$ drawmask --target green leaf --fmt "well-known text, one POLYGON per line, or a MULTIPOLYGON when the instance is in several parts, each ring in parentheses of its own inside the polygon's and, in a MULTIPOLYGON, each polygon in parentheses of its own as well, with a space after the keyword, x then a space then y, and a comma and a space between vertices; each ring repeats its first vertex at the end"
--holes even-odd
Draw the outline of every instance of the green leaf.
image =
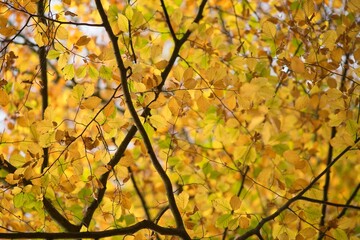
POLYGON ((125 11, 125 15, 130 21, 132 19, 133 15, 133 10, 131 6, 129 5, 127 5, 125 11))
POLYGON ((288 145, 286 144, 277 144, 272 147, 275 152, 280 155, 282 155, 285 151, 289 149, 288 145))
POLYGON ((88 73, 90 78, 96 80, 97 80, 98 76, 99 76, 99 72, 94 66, 90 65, 89 64, 88 73))
POLYGON ((335 229, 334 229, 331 231, 334 238, 336 239, 347 240, 348 238, 348 237, 345 231, 341 229, 337 228, 335 229))
POLYGON ((60 55, 62 53, 55 50, 51 49, 48 53, 47 55, 47 59, 51 60, 54 59, 58 58, 60 55))
POLYGON ((63 71, 64 79, 67 80, 71 80, 73 77, 74 79, 75 73, 74 65, 72 64, 68 64, 64 67, 63 71))
POLYGON ((112 78, 112 70, 110 68, 105 66, 106 65, 102 65, 99 70, 99 76, 103 79, 107 80, 111 80, 112 78))
POLYGON ((133 28, 137 28, 144 24, 145 23, 145 19, 141 12, 140 12, 135 9, 134 9, 133 13, 134 12, 132 17, 131 22, 133 28))
POLYGON ((132 214, 128 214, 130 215, 125 215, 124 218, 125 221, 127 226, 128 226, 135 223, 135 216, 132 214))
POLYGON ((81 66, 77 68, 75 72, 76 77, 80 79, 84 78, 86 76, 87 70, 87 66, 81 66))
POLYGON ((21 208, 23 206, 24 202, 24 193, 22 192, 20 193, 19 193, 16 195, 15 195, 13 199, 14 205, 17 208, 21 208))
POLYGON ((228 214, 224 214, 219 217, 216 221, 215 226, 220 228, 224 228, 228 227, 229 223, 230 219, 231 221, 232 216, 229 212, 228 214))

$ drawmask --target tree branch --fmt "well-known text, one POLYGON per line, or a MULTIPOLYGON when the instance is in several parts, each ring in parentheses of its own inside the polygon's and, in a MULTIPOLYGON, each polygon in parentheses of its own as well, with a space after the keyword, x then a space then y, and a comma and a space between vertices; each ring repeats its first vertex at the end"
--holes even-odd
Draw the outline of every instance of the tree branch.
POLYGON ((96 239, 114 236, 119 235, 128 235, 133 234, 143 229, 150 229, 160 234, 165 235, 172 235, 176 236, 183 237, 183 233, 181 230, 172 228, 167 228, 159 226, 152 222, 148 220, 144 220, 131 226, 118 229, 108 230, 96 232, 62 232, 56 233, 34 232, 28 233, 24 232, 12 233, 0 233, 0 239, 19 239, 23 238, 32 239, 38 238, 49 239, 81 239, 85 238, 96 239))
POLYGON ((135 178, 132 170, 131 167, 128 167, 128 170, 130 175, 131 181, 134 187, 135 191, 137 194, 140 200, 146 216, 148 220, 151 220, 151 216, 146 201, 137 185, 136 180, 135 178))
POLYGON ((360 138, 357 138, 355 141, 353 146, 349 146, 344 149, 341 153, 337 155, 327 167, 317 176, 311 181, 307 187, 306 187, 299 193, 294 197, 290 199, 282 206, 276 211, 272 214, 262 219, 255 228, 251 229, 241 236, 236 239, 238 240, 244 240, 254 235, 258 235, 259 234, 261 229, 265 223, 274 219, 281 214, 284 210, 288 209, 290 205, 296 201, 300 200, 303 195, 323 176, 327 173, 334 164, 354 146, 360 141, 360 138))
POLYGON ((174 31, 173 27, 172 27, 170 18, 164 2, 164 0, 160 0, 161 4, 161 6, 163 10, 165 16, 165 20, 167 24, 170 31, 172 37, 175 43, 178 41, 177 36, 176 38, 176 33, 174 31))
MULTIPOLYGON (((323 190, 323 201, 324 203, 328 201, 328 193, 330 185, 330 177, 331 171, 329 170, 326 174, 325 178, 325 182, 323 190)), ((348 63, 349 54, 346 54, 345 57, 344 66, 341 79, 340 91, 344 91, 344 87, 348 69, 346 66, 348 63)), ((327 208, 327 204, 323 204, 322 207, 322 215, 320 221, 320 227, 324 227, 325 225, 326 213, 327 208)), ((329 141, 329 150, 328 155, 327 164, 328 166, 331 162, 334 149, 329 141)), ((331 135, 330 139, 334 138, 336 134, 337 130, 336 127, 332 127, 331 130, 331 135)), ((318 240, 320 240, 324 237, 323 233, 320 232, 320 234, 318 238, 318 240)))
MULTIPOLYGON (((52 218, 61 226, 67 231, 71 232, 75 231, 79 231, 81 227, 73 224, 66 219, 52 204, 46 197, 43 197, 43 202, 45 209, 52 218)), ((18 169, 10 163, 4 159, 3 155, 0 155, 0 169, 2 168, 3 169, 9 173, 13 173, 18 169)), ((25 185, 31 184, 31 181, 25 179, 24 182, 25 185)))
MULTIPOLYGON (((180 50, 182 46, 188 39, 191 33, 191 30, 187 30, 186 32, 180 40, 176 40, 175 43, 174 49, 167 65, 161 74, 162 80, 162 81, 157 87, 157 97, 160 92, 161 92, 167 78, 178 56, 180 50)), ((199 7, 198 13, 193 22, 198 24, 203 17, 203 13, 207 0, 202 0, 202 1, 199 7)))
MULTIPOLYGON (((330 175, 331 171, 330 170, 326 173, 325 178, 325 183, 323 189, 323 201, 324 203, 328 201, 328 192, 330 184, 330 175)), ((326 214, 327 204, 323 204, 322 207, 322 211, 321 209, 322 214, 320 222, 320 226, 324 226, 326 214)), ((328 143, 329 147, 327 161, 327 165, 329 165, 330 164, 332 160, 333 150, 334 150, 330 142, 328 143)), ((330 139, 334 138, 336 134, 336 127, 332 127, 331 130, 331 135, 330 139)))
MULTIPOLYGON (((242 178, 241 183, 241 185, 237 193, 237 197, 239 197, 244 187, 246 176, 250 168, 248 167, 250 166, 246 166, 245 171, 243 172, 241 171, 240 173, 242 178)), ((223 235, 222 239, 225 240, 227 235, 228 229, 228 227, 226 227, 223 233, 223 235)), ((231 211, 231 215, 233 215, 235 211, 234 210, 233 208, 231 211)))
MULTIPOLYGON (((42 109, 42 118, 44 119, 45 115, 45 111, 48 106, 48 88, 47 67, 47 61, 46 57, 47 53, 46 46, 40 46, 38 52, 40 66, 41 86, 42 109)), ((37 5, 38 9, 39 21, 47 25, 47 22, 44 17, 45 17, 45 2, 44 0, 40 0, 37 5)), ((47 148, 43 148, 43 162, 41 167, 41 171, 42 173, 47 166, 48 166, 49 158, 49 149, 47 148)))
MULTIPOLYGON (((326 205, 337 207, 340 207, 346 209, 353 209, 360 210, 360 206, 350 205, 350 203, 342 204, 330 202, 316 199, 306 197, 302 196, 298 199, 300 200, 304 200, 310 202, 317 203, 321 204, 326 205)), ((359 184, 358 187, 360 186, 359 184)))
MULTIPOLYGON (((356 188, 347 201, 345 205, 344 205, 342 210, 337 217, 337 219, 340 219, 346 213, 347 209, 351 208, 360 209, 360 207, 351 205, 350 204, 355 197, 356 197, 357 193, 360 189, 360 184, 358 184, 356 188)), ((319 238, 324 238, 322 237, 327 236, 326 233, 330 228, 330 226, 328 226, 324 229, 326 230, 321 231, 319 235, 319 238)))
POLYGON ((181 216, 179 209, 177 207, 173 193, 172 184, 169 178, 158 160, 154 151, 150 140, 147 134, 145 129, 142 124, 140 119, 132 102, 130 92, 127 83, 128 76, 127 73, 130 68, 126 68, 121 57, 120 49, 117 43, 118 38, 115 35, 112 30, 106 14, 103 8, 102 4, 100 0, 96 0, 96 5, 99 13, 103 22, 105 28, 108 34, 113 46, 115 56, 121 76, 121 84, 122 86, 126 104, 132 117, 136 127, 140 133, 142 137, 153 165, 159 174, 163 181, 166 189, 167 196, 169 203, 171 209, 175 219, 177 227, 183 232, 183 237, 186 239, 191 239, 186 232, 181 216))

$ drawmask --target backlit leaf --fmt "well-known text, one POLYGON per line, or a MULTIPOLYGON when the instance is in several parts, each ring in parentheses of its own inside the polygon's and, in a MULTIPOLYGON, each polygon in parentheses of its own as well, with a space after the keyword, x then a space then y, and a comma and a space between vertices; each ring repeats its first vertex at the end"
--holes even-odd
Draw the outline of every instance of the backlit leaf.
POLYGON ((92 96, 88 98, 82 102, 82 106, 85 108, 89 109, 93 109, 97 107, 101 102, 102 101, 101 98, 94 96, 92 96))
POLYGON ((67 80, 71 80, 73 77, 74 79, 75 73, 74 65, 72 64, 68 64, 64 67, 63 71, 64 77, 67 80))
POLYGON ((61 53, 55 50, 51 49, 48 53, 47 55, 47 59, 51 60, 54 59, 58 58, 59 57, 61 53))
POLYGON ((185 191, 181 192, 179 195, 178 194, 175 198, 177 205, 180 209, 181 211, 185 211, 186 208, 188 204, 189 200, 189 194, 186 192, 185 191))
POLYGON ((312 18, 310 17, 314 14, 315 10, 315 5, 313 1, 314 0, 305 0, 303 3, 303 8, 305 13, 308 18, 312 18))
POLYGON ((276 28, 275 24, 269 21, 265 21, 262 26, 262 31, 265 37, 275 39, 276 35, 276 28))
POLYGON ((229 222, 232 218, 232 215, 230 214, 224 214, 222 215, 216 219, 216 223, 215 224, 217 227, 224 228, 228 227, 229 222))
POLYGON ((99 70, 99 76, 104 79, 107 80, 111 80, 112 78, 112 70, 108 67, 104 65, 102 65, 99 70))
POLYGON ((232 210, 236 210, 239 209, 241 205, 241 201, 239 197, 237 196, 232 196, 230 200, 230 203, 232 210))
POLYGON ((117 21, 119 29, 122 32, 128 32, 129 30, 128 21, 127 17, 122 14, 118 14, 118 18, 117 21))
POLYGON ((0 89, 0 105, 4 107, 5 106, 9 103, 9 96, 4 90, 0 89))

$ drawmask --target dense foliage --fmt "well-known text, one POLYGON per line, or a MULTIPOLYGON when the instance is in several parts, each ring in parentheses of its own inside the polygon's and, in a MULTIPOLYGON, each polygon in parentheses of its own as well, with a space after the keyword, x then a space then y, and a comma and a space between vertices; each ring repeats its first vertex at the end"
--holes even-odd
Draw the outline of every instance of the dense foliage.
POLYGON ((359 137, 360 103, 360 0, 256 0, 186 0, 86 1, 56 0, 1 0, 0 5, 0 107, 0 238, 68 238, 187 239, 360 239, 360 163, 359 137))

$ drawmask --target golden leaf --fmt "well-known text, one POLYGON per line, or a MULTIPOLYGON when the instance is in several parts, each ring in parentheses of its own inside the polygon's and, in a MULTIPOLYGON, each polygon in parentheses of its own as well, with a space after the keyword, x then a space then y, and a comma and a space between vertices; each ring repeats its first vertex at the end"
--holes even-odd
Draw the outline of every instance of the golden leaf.
POLYGON ((262 26, 262 31, 265 37, 275 39, 276 35, 276 25, 273 23, 269 21, 265 21, 262 26))
POLYGON ((101 98, 94 96, 92 96, 86 99, 86 100, 82 102, 81 106, 87 109, 95 109, 101 102, 102 101, 101 98))

